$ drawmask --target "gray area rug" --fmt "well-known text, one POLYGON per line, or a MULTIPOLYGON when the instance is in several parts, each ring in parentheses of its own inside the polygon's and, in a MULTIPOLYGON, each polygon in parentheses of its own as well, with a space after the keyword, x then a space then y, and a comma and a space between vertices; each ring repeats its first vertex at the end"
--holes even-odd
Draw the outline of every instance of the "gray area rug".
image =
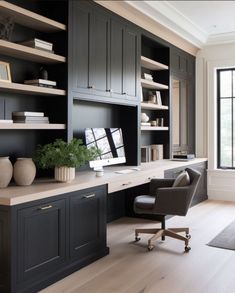
POLYGON ((207 244, 210 246, 226 249, 235 250, 235 221, 234 221, 230 224, 212 240, 207 244))

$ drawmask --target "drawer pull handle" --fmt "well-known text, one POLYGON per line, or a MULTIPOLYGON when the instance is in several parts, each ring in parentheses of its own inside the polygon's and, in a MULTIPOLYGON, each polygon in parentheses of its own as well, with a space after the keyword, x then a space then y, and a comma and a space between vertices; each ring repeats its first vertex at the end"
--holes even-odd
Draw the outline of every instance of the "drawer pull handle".
POLYGON ((126 186, 132 184, 132 182, 126 182, 128 183, 123 183, 122 186, 126 186))
POLYGON ((50 209, 54 206, 50 205, 47 205, 49 206, 40 207, 39 210, 45 210, 50 209))
POLYGON ((89 86, 88 85, 88 89, 94 89, 96 87, 93 85, 89 86))
POLYGON ((90 198, 95 197, 95 194, 90 194, 89 195, 85 195, 82 197, 86 199, 90 198))

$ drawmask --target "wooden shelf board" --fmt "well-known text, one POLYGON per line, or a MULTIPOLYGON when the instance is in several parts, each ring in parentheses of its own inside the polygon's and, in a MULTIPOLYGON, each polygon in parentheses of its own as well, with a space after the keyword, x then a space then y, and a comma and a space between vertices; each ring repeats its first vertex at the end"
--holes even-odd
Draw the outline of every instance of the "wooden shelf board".
POLYGON ((1 54, 30 61, 42 63, 62 63, 66 62, 66 58, 62 56, 58 55, 52 53, 37 49, 28 47, 22 45, 9 42, 4 40, 0 40, 0 54, 1 54))
POLYGON ((141 102, 141 108, 143 109, 162 110, 167 110, 170 108, 167 106, 163 105, 159 105, 151 103, 149 103, 141 102))
POLYGON ((2 82, 0 80, 0 91, 13 93, 26 94, 43 95, 41 96, 59 95, 64 96, 66 95, 66 91, 64 90, 52 88, 43 87, 28 85, 18 83, 2 82))
POLYGON ((14 22, 24 26, 29 27, 36 30, 44 32, 51 32, 62 31, 66 30, 66 25, 63 24, 40 15, 29 10, 23 8, 19 6, 15 5, 3 0, 1 0, 0 3, 0 12, 1 14, 9 16, 13 18, 14 22))
POLYGON ((153 70, 158 70, 156 71, 163 70, 167 70, 170 68, 167 65, 160 63, 156 61, 155 61, 143 56, 141 56, 141 66, 148 69, 153 70))
POLYGON ((33 124, 25 123, 0 123, 0 129, 12 130, 16 129, 20 130, 20 129, 24 130, 23 129, 27 130, 34 129, 36 130, 43 129, 41 130, 46 129, 50 130, 57 129, 66 129, 66 125, 64 124, 50 124, 43 123, 45 124, 31 123, 33 124))
POLYGON ((169 88, 167 87, 169 86, 165 85, 151 81, 145 79, 141 79, 141 84, 143 88, 152 89, 166 90, 169 88))
POLYGON ((165 131, 169 130, 169 127, 162 127, 148 126, 141 126, 141 131, 165 131))

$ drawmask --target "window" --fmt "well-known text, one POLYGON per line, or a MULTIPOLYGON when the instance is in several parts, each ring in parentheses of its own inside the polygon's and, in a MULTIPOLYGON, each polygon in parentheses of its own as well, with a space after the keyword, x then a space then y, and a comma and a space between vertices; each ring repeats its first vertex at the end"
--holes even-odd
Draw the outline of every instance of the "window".
POLYGON ((223 69, 217 70, 217 94, 218 116, 218 168, 228 168, 235 169, 235 68, 230 69, 223 69))

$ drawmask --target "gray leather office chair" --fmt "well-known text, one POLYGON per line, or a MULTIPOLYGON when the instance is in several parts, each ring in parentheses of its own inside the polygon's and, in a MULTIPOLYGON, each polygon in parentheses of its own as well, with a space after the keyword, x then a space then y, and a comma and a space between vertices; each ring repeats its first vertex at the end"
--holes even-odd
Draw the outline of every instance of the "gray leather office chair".
POLYGON ((189 228, 171 228, 165 229, 165 215, 174 215, 185 216, 187 213, 193 198, 200 179, 201 174, 195 170, 190 168, 186 168, 190 180, 189 185, 181 187, 172 187, 176 179, 152 179, 150 183, 150 194, 146 195, 136 196, 134 203, 134 209, 135 213, 139 214, 158 215, 162 216, 161 224, 161 229, 152 228, 140 229, 136 229, 135 232, 136 241, 140 241, 139 233, 155 234, 148 241, 148 250, 151 251, 154 247, 153 242, 162 236, 162 240, 164 240, 166 236, 174 238, 181 240, 185 242, 185 252, 187 252, 191 249, 188 245, 191 237, 189 234, 189 228), (180 232, 186 232, 186 237, 178 234, 180 232))

